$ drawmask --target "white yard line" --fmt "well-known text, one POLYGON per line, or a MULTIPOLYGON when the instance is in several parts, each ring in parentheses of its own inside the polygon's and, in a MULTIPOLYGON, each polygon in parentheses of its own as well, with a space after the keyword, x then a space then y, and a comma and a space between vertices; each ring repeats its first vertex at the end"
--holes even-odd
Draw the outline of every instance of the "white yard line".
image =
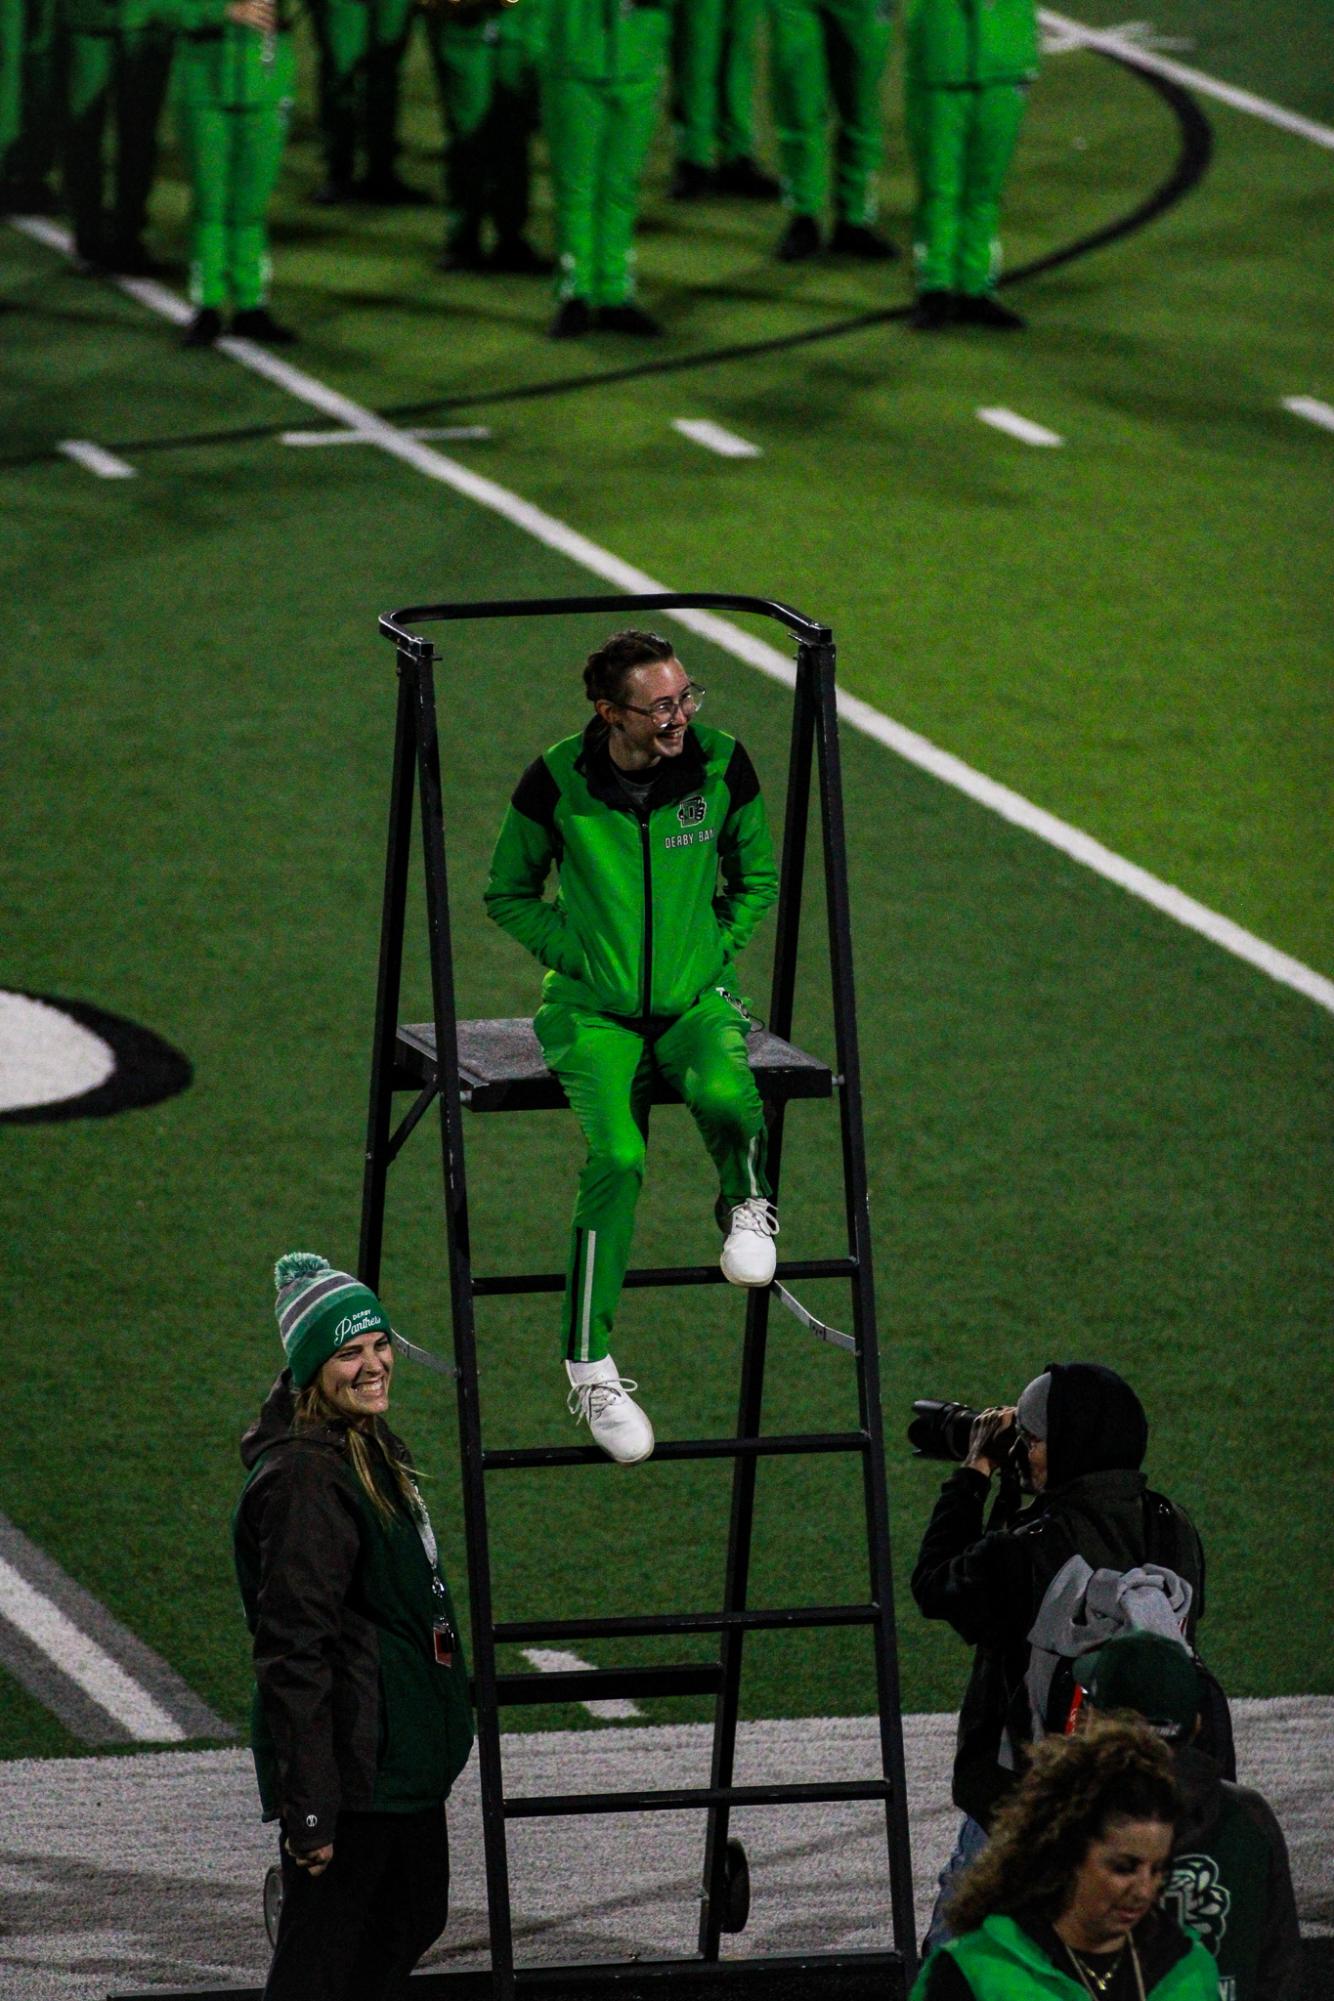
POLYGON ((761 448, 731 432, 711 420, 678 418, 673 421, 673 429, 691 441, 723 457, 741 459, 756 458, 762 455, 761 448))
POLYGON ((0 1557, 0 1617, 19 1632, 137 1741, 181 1743, 187 1735, 180 1725, 94 1641, 4 1559, 0 1557))
MULTIPOLYGON (((837 710, 847 724, 1195 932, 1327 1010, 1334 1012, 1334 982, 1135 864, 853 696, 840 689, 837 710)), ((496 514, 616 589, 636 594, 663 593, 670 588, 493 481, 452 460, 309 375, 253 343, 228 337, 218 343, 219 350, 337 423, 366 437, 393 457, 496 514)), ((795 684, 795 667, 788 655, 718 615, 696 609, 671 613, 676 622, 788 688, 795 684)), ((178 321, 189 317, 189 306, 154 281, 117 280, 125 292, 178 321)), ((69 255, 73 245, 68 233, 37 217, 11 218, 11 226, 69 255)))
MULTIPOLYGON (((372 442, 359 432, 342 429, 312 431, 285 431, 280 434, 280 442, 287 446, 304 447, 339 446, 372 442)), ((405 429, 405 435, 424 441, 458 442, 490 440, 492 432, 488 425, 436 427, 413 427, 405 429)))
POLYGON ((1282 398, 1283 406, 1289 411, 1325 429, 1334 431, 1334 406, 1312 396, 1293 396, 1282 398))
POLYGON ((1098 30, 1044 8, 1039 10, 1040 24, 1075 42, 1161 76, 1326 149, 1334 150, 1334 130, 1263 98, 1163 56, 1113 30, 1098 30))
POLYGON ((65 440, 58 443, 57 448, 61 453, 101 478, 131 478, 136 476, 135 469, 126 462, 93 442, 85 440, 65 440))
POLYGON ((980 421, 1030 446, 1037 447, 1059 447, 1065 442, 1060 435, 1038 423, 1002 406, 978 407, 976 415, 980 421))
MULTIPOLYGON (((590 1669, 593 1665, 572 1652, 545 1648, 528 1648, 523 1650, 524 1658, 541 1672, 570 1672, 590 1669)), ((629 1699, 607 1698, 589 1700, 580 1705, 591 1715, 601 1720, 616 1721, 630 1721, 641 1715, 640 1707, 629 1699)))

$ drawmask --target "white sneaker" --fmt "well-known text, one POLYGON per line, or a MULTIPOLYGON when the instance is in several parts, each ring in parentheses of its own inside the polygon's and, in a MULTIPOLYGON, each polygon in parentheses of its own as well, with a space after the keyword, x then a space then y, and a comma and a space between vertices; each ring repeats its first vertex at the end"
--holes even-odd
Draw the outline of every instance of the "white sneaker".
POLYGON ((775 1276, 776 1254, 773 1240, 780 1230, 774 1205, 766 1199, 755 1197, 738 1204, 731 1212, 730 1225, 720 1258, 721 1268, 728 1281, 739 1286, 761 1287, 769 1285, 775 1276))
POLYGON ((613 1360, 609 1357, 594 1365, 565 1363, 571 1386, 566 1405, 573 1417, 587 1422, 594 1442, 615 1462, 630 1466, 651 1456, 655 1442, 652 1426, 645 1412, 634 1401, 630 1393, 638 1387, 636 1380, 620 1377, 613 1360), (576 1381, 576 1368, 585 1379, 576 1381))

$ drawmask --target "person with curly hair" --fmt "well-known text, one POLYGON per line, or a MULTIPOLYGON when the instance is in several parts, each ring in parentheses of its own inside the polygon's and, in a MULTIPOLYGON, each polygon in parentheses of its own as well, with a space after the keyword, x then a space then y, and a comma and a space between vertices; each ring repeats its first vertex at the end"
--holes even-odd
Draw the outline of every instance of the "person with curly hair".
POLYGON ((929 1957, 912 1992, 913 2001, 1128 2001, 1218 2001, 1218 1967, 1204 1946, 1162 1910, 1158 1898, 1168 1871, 1181 1801, 1168 1748, 1146 1725, 1131 1719, 1104 1719, 1069 1738, 1050 1737, 1037 1746, 1021 1784, 998 1811, 989 1845, 957 1881, 947 1910, 952 1937, 929 1957))

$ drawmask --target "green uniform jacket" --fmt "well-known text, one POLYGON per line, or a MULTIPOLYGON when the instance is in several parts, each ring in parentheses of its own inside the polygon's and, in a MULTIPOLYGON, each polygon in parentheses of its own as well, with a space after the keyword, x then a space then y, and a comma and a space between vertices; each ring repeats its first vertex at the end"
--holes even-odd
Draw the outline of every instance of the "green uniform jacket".
POLYGON ((1027 80, 1037 73, 1038 61, 1036 0, 907 0, 904 22, 905 70, 912 82, 930 86, 964 86, 1027 80))
MULTIPOLYGON (((1071 1966, 1062 1971, 1031 1932, 1009 1916, 991 1916, 979 1928, 943 1946, 929 1958, 912 1991, 911 2001, 1056 2001, 1088 2001, 1088 1991, 1071 1966)), ((1152 1914, 1135 1930, 1146 2001, 1218 2001, 1218 1970, 1209 1952, 1191 1935, 1183 1933, 1173 1924, 1152 1914)))
POLYGON ((549 71, 558 75, 604 80, 629 81, 661 74, 665 35, 664 0, 548 0, 545 18, 544 62, 549 71))
MULTIPOLYGON (((444 1800, 473 1742, 466 1669, 457 1637, 451 1666, 439 1665, 432 1650, 435 1607, 442 1602, 457 1635, 452 1603, 433 1592, 432 1570, 417 1527, 398 1500, 390 1524, 379 1519, 347 1460, 345 1432, 331 1426, 292 1432, 293 1398, 289 1372, 283 1372, 242 1444, 242 1459, 252 1469, 232 1520, 236 1570, 253 1646, 256 1687, 252 1710, 252 1745, 265 1819, 280 1818, 294 1847, 308 1851, 335 1840, 338 1811, 416 1813, 444 1800)), ((385 1447, 406 1463, 406 1447, 380 1426, 385 1447)), ((395 1500, 396 1490, 386 1473, 385 1496, 395 1500)))
POLYGON ((646 812, 638 813, 614 776, 605 725, 597 721, 554 746, 524 772, 502 825, 485 897, 488 914, 549 968, 543 997, 631 1019, 681 1015, 705 990, 718 984, 777 894, 777 875, 765 809, 751 760, 736 738, 692 724, 677 758, 662 760, 646 812), (555 901, 545 900, 542 890, 554 862, 561 881, 555 901))

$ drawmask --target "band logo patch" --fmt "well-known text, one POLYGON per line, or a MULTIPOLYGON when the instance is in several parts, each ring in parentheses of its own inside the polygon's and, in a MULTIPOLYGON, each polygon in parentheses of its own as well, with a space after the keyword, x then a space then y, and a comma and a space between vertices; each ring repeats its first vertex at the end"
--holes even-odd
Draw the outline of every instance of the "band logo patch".
POLYGON ((677 809, 678 822, 683 828, 698 827, 707 816, 707 804, 702 795, 696 794, 683 801, 677 809))

